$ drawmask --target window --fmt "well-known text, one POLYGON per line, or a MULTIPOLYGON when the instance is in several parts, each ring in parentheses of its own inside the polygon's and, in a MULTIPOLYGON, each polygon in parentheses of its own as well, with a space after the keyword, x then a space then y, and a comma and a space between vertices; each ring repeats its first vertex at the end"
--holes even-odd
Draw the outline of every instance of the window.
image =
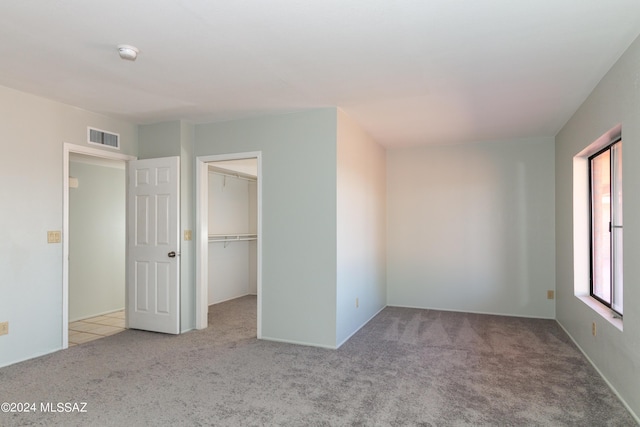
POLYGON ((590 221, 591 225, 590 241, 591 251, 590 295, 614 311, 621 316, 623 312, 623 289, 622 250, 623 236, 622 199, 622 140, 618 139, 589 158, 590 221))

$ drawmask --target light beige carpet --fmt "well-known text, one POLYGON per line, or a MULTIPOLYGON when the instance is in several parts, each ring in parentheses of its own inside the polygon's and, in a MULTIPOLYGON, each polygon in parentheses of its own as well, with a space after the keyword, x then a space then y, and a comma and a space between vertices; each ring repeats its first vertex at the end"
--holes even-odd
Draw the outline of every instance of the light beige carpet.
POLYGON ((212 307, 209 329, 171 336, 132 330, 40 358, 0 369, 0 402, 35 402, 40 410, 41 402, 86 402, 86 413, 0 413, 0 425, 129 426, 328 426, 351 425, 376 426, 490 426, 633 426, 636 422, 554 321, 387 307, 338 351, 255 340, 255 297, 245 297, 212 307))

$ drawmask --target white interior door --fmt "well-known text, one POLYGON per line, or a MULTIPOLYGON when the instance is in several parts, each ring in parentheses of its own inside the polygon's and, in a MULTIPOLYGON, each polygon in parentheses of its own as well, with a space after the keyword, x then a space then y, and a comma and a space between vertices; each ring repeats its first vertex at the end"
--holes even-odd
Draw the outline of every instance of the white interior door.
POLYGON ((129 161, 128 222, 127 316, 129 328, 176 334, 180 332, 179 319, 179 277, 180 273, 179 250, 179 157, 174 157, 129 161))

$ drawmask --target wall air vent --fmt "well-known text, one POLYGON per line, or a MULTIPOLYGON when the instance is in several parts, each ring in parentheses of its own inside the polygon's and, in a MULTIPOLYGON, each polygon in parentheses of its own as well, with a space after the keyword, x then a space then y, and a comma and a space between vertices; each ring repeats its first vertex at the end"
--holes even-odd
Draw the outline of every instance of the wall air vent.
POLYGON ((91 144, 95 144, 104 146, 116 149, 120 149, 120 135, 118 134, 94 128, 88 127, 88 142, 91 144))

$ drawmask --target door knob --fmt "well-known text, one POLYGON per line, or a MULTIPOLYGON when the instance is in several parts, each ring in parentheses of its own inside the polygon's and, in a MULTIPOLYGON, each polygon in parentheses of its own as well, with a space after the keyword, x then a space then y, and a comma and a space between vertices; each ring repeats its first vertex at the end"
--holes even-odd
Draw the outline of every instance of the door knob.
POLYGON ((173 258, 177 257, 176 256, 176 252, 174 251, 172 251, 168 253, 168 257, 173 258))

